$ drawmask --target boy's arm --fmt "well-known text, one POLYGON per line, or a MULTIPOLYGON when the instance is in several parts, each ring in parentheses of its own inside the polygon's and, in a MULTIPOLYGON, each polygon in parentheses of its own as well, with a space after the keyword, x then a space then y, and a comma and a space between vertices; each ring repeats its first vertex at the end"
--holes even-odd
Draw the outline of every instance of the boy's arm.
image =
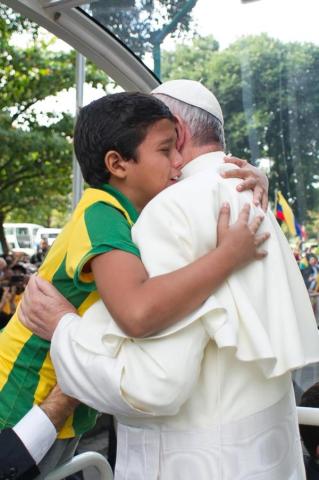
MULTIPOLYGON (((97 287, 103 301, 114 319, 126 334, 133 337, 146 337, 172 325, 200 306, 212 292, 222 284, 233 271, 256 259, 263 259, 266 253, 258 247, 268 238, 268 234, 259 235, 256 233, 262 221, 262 216, 257 216, 250 224, 248 219, 250 208, 248 204, 243 208, 236 223, 229 227, 229 207, 226 203, 221 210, 218 225, 218 247, 207 254, 187 265, 193 258, 187 256, 187 249, 178 247, 174 241, 174 232, 166 243, 163 237, 157 236, 151 231, 146 241, 150 244, 154 243, 159 248, 155 250, 161 258, 161 263, 165 266, 165 249, 170 249, 175 259, 173 272, 149 278, 143 263, 135 256, 119 250, 115 250, 96 257, 92 260, 91 265, 97 287), (160 245, 165 243, 165 248, 160 245)), ((157 217, 154 226, 160 222, 164 237, 165 231, 169 235, 166 219, 157 217)), ((187 223, 185 220, 184 239, 188 237, 187 223)), ((174 206, 170 205, 171 216, 174 206)))

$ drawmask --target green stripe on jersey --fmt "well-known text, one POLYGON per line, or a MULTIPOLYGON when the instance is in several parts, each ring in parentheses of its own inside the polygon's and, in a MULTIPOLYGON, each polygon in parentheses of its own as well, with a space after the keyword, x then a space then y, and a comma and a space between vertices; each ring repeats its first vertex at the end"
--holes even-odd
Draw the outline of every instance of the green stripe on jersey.
POLYGON ((49 342, 33 335, 24 345, 17 358, 13 369, 8 377, 8 380, 1 392, 0 427, 14 426, 25 414, 25 404, 32 406, 34 401, 34 394, 38 386, 39 372, 46 357, 49 346, 49 342))
POLYGON ((68 299, 69 302, 73 304, 74 307, 78 309, 83 302, 84 302, 88 295, 88 291, 79 290, 74 287, 73 279, 69 278, 66 271, 66 256, 60 266, 55 273, 51 281, 52 283, 63 296, 68 299))

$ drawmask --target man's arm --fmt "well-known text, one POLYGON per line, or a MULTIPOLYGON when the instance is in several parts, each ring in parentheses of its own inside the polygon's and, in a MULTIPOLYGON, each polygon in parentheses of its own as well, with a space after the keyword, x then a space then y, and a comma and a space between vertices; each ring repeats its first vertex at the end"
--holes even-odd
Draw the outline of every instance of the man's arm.
MULTIPOLYGON (((107 353, 98 355, 77 342, 78 316, 69 316, 58 326, 52 339, 51 356, 62 388, 67 393, 77 397, 83 402, 99 410, 117 414, 137 414, 138 410, 153 414, 174 414, 186 398, 188 392, 197 376, 206 339, 205 334, 195 327, 189 336, 187 332, 180 332, 175 340, 179 342, 180 348, 179 362, 175 362, 167 354, 163 359, 161 342, 153 343, 125 341, 118 355, 114 358, 108 357, 107 353), (187 362, 191 363, 187 372, 187 382, 180 369, 180 365, 184 366, 187 362), (144 381, 142 386, 139 378, 142 373, 144 381), (196 344, 196 349, 192 347, 193 340, 196 344)), ((20 318, 39 335, 46 338, 50 337, 62 314, 73 310, 62 296, 56 293, 52 286, 35 277, 30 282, 19 312, 20 318), (58 315, 50 318, 49 314, 58 310, 58 315), (48 334, 49 325, 53 326, 52 331, 48 334), (46 321, 42 322, 45 315, 46 321)), ((230 243, 225 248, 225 254, 232 255, 232 250, 240 251, 237 235, 232 235, 230 243)), ((181 301, 179 290, 168 292, 165 281, 162 286, 175 301, 181 301)), ((187 264, 187 255, 182 254, 182 258, 178 258, 178 253, 174 259, 176 267, 187 264)), ((85 322, 89 325, 90 332, 94 335, 94 314, 92 310, 90 321, 85 322)), ((220 229, 228 228, 228 214, 219 225, 220 229)), ((249 208, 243 210, 244 219, 239 221, 247 224, 249 208)), ((175 247, 171 243, 165 246, 170 263, 171 256, 168 250, 175 247)), ((190 280, 186 275, 185 284, 187 290, 190 280)), ((221 269, 225 267, 224 262, 221 257, 220 262, 221 269)), ((152 231, 154 242, 157 237, 156 232, 152 231)), ((127 294, 119 300, 127 300, 127 294)), ((215 267, 218 275, 222 271, 215 267)), ((171 346, 166 352, 172 352, 171 346)), ((189 236, 186 230, 185 237, 189 236)), ((100 311, 99 316, 104 315, 100 311)), ((112 279, 117 282, 117 278, 112 279)))
POLYGON ((66 419, 72 412, 78 401, 63 394, 57 385, 44 402, 40 406, 35 406, 11 429, 5 429, 0 432, 0 476, 4 474, 4 477, 28 480, 36 477, 39 473, 37 465, 48 451, 56 439, 57 431, 64 423, 66 419))

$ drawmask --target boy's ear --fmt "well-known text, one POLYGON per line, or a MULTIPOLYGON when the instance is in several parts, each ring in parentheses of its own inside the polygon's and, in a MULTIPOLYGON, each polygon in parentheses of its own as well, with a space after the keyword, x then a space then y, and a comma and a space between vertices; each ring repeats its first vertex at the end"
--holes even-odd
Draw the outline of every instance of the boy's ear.
POLYGON ((104 162, 107 170, 110 174, 117 178, 123 179, 126 178, 127 173, 128 161, 124 160, 122 156, 116 151, 112 150, 107 152, 104 158, 104 162))
POLYGON ((186 135, 186 126, 184 122, 179 115, 174 115, 175 119, 175 124, 177 133, 177 137, 176 148, 179 152, 183 149, 185 143, 186 135))

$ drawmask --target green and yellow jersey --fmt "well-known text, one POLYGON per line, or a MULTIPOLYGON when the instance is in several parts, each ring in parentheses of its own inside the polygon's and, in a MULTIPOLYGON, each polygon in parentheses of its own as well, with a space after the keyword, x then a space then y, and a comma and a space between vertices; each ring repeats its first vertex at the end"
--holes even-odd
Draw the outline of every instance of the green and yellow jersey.
MULTIPOLYGON (((70 220, 54 243, 39 271, 39 275, 52 283, 77 309, 80 316, 99 298, 92 273, 83 268, 95 256, 114 249, 119 249, 139 256, 139 252, 131 239, 131 227, 136 220, 138 215, 134 207, 125 196, 109 185, 103 185, 102 189, 88 188, 84 193, 70 220)), ((0 429, 12 427, 27 413, 34 403, 38 404, 42 402, 56 383, 56 379, 49 352, 50 343, 36 336, 21 323, 16 312, 0 335, 0 429)), ((94 425, 96 417, 96 411, 84 405, 80 404, 59 433, 59 438, 68 438, 82 434, 94 425)))

